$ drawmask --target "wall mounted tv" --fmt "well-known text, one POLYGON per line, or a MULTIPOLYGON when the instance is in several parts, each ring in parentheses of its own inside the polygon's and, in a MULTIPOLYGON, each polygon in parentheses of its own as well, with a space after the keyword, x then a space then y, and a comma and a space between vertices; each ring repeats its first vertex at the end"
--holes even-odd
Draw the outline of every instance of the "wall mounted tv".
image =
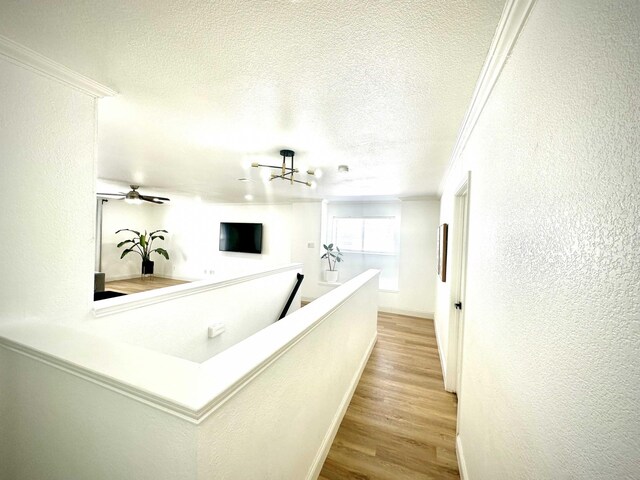
POLYGON ((262 233, 263 229, 261 223, 233 223, 221 222, 220 227, 219 250, 224 251, 260 254, 262 250, 262 233))

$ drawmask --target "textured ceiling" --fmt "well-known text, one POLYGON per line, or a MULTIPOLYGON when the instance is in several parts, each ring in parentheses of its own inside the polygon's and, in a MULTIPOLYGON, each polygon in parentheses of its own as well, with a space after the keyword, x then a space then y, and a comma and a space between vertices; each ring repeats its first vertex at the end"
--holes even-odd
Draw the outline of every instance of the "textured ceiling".
POLYGON ((95 0, 71 1, 0 1, 0 33, 119 91, 119 96, 99 101, 98 175, 102 178, 141 184, 150 188, 195 194, 221 201, 242 201, 246 192, 254 195, 256 201, 282 201, 294 198, 326 198, 379 195, 397 197, 435 195, 500 15, 504 0, 319 1, 219 1, 197 0, 178 2, 152 0, 131 2, 95 0), (265 184, 256 169, 246 168, 251 162, 280 163, 279 149, 292 148, 302 166, 319 167, 325 173, 315 190, 278 181, 265 184), (349 174, 337 174, 338 164, 349 164, 349 174))

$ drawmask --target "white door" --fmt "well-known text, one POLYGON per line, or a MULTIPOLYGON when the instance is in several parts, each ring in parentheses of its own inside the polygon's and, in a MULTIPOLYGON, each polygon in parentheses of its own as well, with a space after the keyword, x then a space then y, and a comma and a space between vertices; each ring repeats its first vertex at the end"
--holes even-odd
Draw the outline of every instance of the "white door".
POLYGON ((463 362, 463 349, 464 327, 466 303, 465 298, 466 289, 467 249, 469 217, 469 177, 467 177, 456 192, 455 199, 451 241, 451 268, 450 272, 451 286, 450 292, 449 353, 447 360, 446 390, 456 392, 460 397, 463 362))
POLYGON ((457 199, 460 210, 461 224, 461 237, 459 240, 459 259, 457 275, 459 279, 456 296, 457 300, 455 304, 457 331, 458 329, 457 342, 458 343, 457 354, 456 391, 459 397, 461 393, 461 385, 463 361, 464 320, 466 303, 465 298, 466 288, 467 254, 468 222, 468 192, 465 186, 464 191, 457 199))

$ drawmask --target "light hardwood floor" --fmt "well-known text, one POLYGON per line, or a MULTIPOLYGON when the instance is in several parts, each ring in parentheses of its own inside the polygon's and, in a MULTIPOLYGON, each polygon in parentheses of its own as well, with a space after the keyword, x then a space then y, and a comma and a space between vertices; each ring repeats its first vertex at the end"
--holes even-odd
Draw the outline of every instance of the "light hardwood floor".
POLYGON ((137 293, 180 284, 189 283, 184 281, 161 277, 155 276, 151 276, 149 277, 139 277, 130 279, 106 282, 105 285, 105 290, 128 294, 137 293))
POLYGON ((455 395, 445 392, 432 320, 380 313, 378 317, 378 339, 322 469, 319 480, 370 479, 459 479, 455 448, 456 416, 457 401, 455 395))

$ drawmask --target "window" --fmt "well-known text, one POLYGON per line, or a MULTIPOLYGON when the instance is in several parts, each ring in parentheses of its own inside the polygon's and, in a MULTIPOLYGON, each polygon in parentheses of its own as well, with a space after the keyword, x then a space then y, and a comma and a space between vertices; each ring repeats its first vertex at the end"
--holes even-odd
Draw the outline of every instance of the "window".
POLYGON ((369 202, 328 201, 322 203, 322 243, 337 245, 344 254, 342 262, 338 266, 342 283, 369 269, 380 269, 379 289, 385 291, 399 291, 401 214, 401 201, 369 202))
POLYGON ((333 217, 333 240, 342 250, 350 252, 393 254, 397 253, 397 230, 395 217, 333 217))

